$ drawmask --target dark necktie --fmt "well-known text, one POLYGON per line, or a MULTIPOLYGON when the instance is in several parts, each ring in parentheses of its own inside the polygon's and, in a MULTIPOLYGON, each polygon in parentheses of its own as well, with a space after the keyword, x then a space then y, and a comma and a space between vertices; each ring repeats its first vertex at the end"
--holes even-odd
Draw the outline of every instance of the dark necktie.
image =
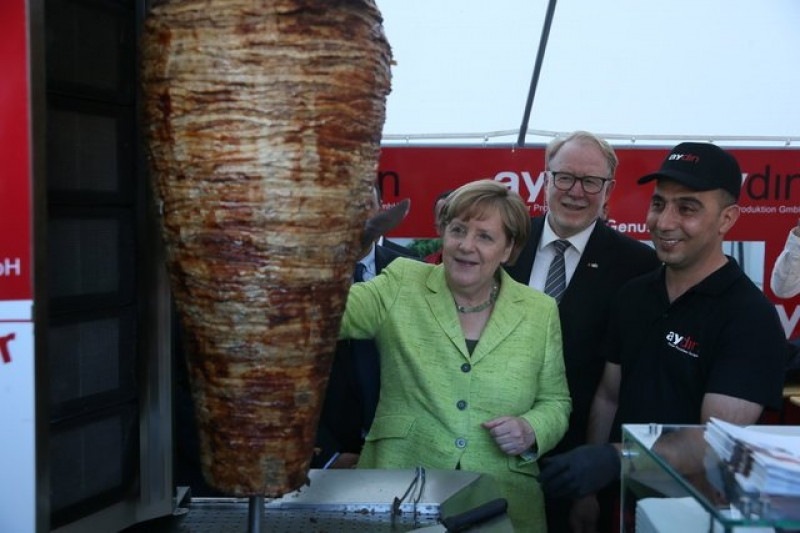
POLYGON ((363 263, 359 262, 356 265, 354 276, 354 282, 364 282, 364 275, 366 271, 366 267, 363 263))
POLYGON ((545 293, 553 297, 559 303, 566 288, 565 264, 564 257, 564 253, 570 244, 568 240, 558 240, 553 242, 555 250, 555 254, 549 268, 544 289, 545 293))

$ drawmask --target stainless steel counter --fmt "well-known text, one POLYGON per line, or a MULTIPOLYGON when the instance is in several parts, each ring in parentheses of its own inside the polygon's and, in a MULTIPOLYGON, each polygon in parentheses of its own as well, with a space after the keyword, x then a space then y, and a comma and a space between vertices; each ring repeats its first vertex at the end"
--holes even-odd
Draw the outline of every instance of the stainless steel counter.
MULTIPOLYGON (((265 501, 261 532, 304 532, 323 533, 367 531, 372 532, 447 531, 439 522, 441 517, 451 517, 493 501, 500 497, 496 484, 489 476, 464 471, 424 470, 421 478, 419 469, 397 470, 310 470, 310 484, 280 498, 265 501)), ((182 533, 243 533, 249 531, 248 510, 250 500, 245 498, 194 498, 179 507, 168 528, 160 531, 182 533)), ((506 513, 502 513, 471 528, 470 532, 495 533, 514 533, 506 513)))

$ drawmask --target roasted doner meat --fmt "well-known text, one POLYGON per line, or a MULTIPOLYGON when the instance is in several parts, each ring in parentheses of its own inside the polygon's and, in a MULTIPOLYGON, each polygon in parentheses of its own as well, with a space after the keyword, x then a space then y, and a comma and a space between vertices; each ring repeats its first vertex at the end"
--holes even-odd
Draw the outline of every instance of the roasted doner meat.
POLYGON ((149 162, 159 204, 172 289, 185 333, 186 351, 199 428, 203 471, 207 481, 221 491, 236 496, 281 495, 305 484, 335 343, 371 197, 390 82, 391 54, 374 0, 169 0, 156 3, 147 18, 141 47, 145 129, 149 162))

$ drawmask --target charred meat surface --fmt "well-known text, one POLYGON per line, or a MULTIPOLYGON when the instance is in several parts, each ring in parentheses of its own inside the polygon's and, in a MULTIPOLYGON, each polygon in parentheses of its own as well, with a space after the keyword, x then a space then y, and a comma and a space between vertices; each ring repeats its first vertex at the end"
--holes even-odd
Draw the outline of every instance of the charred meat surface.
POLYGON ((156 2, 147 19, 141 47, 145 130, 151 174, 160 208, 171 286, 185 333, 192 390, 196 402, 204 476, 211 485, 232 496, 281 495, 305 484, 329 368, 376 173, 386 96, 389 92, 391 52, 382 30, 380 14, 372 0, 327 1, 253 0, 169 0, 156 2))

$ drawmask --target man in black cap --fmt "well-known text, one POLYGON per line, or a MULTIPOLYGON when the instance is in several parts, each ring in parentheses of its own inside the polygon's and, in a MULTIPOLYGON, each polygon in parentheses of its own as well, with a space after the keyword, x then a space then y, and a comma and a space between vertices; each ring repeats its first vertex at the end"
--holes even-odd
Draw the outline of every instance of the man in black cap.
MULTIPOLYGON (((664 267, 630 281, 619 291, 611 308, 609 334, 604 349, 607 363, 591 409, 586 445, 551 459, 542 470, 541 479, 545 494, 584 498, 584 511, 598 508, 592 494, 618 478, 620 470, 619 444, 622 423, 703 424, 713 417, 744 426, 757 422, 765 406, 779 409, 787 354, 785 338, 775 308, 732 259, 722 252, 723 239, 740 215, 738 203, 742 174, 733 155, 710 143, 681 143, 672 150, 658 171, 638 179, 640 184, 656 181, 646 220, 656 252, 664 267)), ((573 524, 587 519, 578 508, 573 524)))

